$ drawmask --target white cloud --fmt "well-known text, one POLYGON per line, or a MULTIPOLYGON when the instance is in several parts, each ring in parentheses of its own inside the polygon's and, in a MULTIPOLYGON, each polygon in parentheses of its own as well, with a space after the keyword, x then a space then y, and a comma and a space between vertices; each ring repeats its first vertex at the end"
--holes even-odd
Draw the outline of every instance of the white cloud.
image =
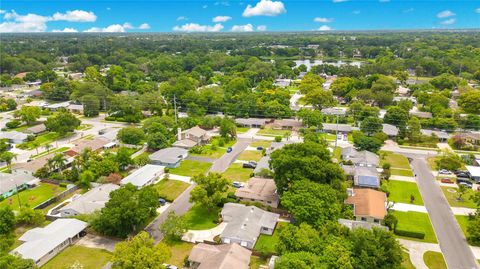
POLYGON ((327 25, 323 25, 319 27, 318 30, 321 31, 329 31, 333 29, 329 26, 327 25))
POLYGON ((332 0, 333 3, 339 3, 346 2, 349 0, 332 0))
POLYGON ((253 25, 251 24, 246 24, 244 25, 234 25, 231 29, 232 32, 253 32, 253 25))
POLYGON ((477 8, 476 10, 475 8, 475 12, 480 14, 480 8, 477 8))
POLYGON ((187 20, 188 18, 184 16, 179 16, 179 18, 178 16, 176 20, 178 21, 187 20))
POLYGON ((325 23, 329 23, 333 21, 333 18, 315 17, 317 18, 314 18, 314 22, 325 23))
POLYGON ((354 10, 352 13, 352 14, 357 15, 361 13, 361 11, 359 10, 354 10))
POLYGON ((151 28, 149 24, 148 23, 144 23, 142 24, 137 28, 141 30, 146 30, 151 28))
POLYGON ((217 23, 220 22, 225 22, 232 19, 232 17, 228 16, 217 16, 213 18, 212 21, 213 22, 217 23))
POLYGON ((441 25, 451 25, 455 23, 456 21, 456 19, 454 18, 449 19, 445 20, 439 23, 443 24, 441 25))
POLYGON ((105 8, 109 11, 112 9, 109 7, 105 8))
POLYGON ((10 12, 6 12, 3 18, 4 18, 5 22, 0 23, 0 32, 44 32, 47 28, 46 22, 50 21, 48 17, 30 13, 25 15, 20 15, 13 10, 10 12))
POLYGON ((127 22, 122 25, 122 26, 125 30, 128 29, 134 29, 133 25, 131 25, 131 24, 127 22))
POLYGON ((207 5, 203 5, 202 8, 205 9, 209 6, 207 5))
POLYGON ((244 10, 243 15, 244 17, 261 16, 276 16, 281 14, 286 13, 286 10, 283 3, 280 1, 262 0, 259 2, 253 7, 251 5, 247 5, 246 9, 244 10))
POLYGON ((267 30, 267 26, 265 25, 260 25, 256 27, 256 30, 259 31, 266 31, 267 30))
POLYGON ((76 29, 72 28, 64 28, 63 30, 60 30, 56 29, 51 31, 53 32, 57 32, 70 33, 74 33, 79 32, 76 29))
POLYGON ((93 12, 89 11, 89 12, 81 10, 74 10, 72 11, 68 11, 65 13, 61 13, 57 12, 52 16, 51 20, 56 21, 60 21, 79 22, 92 22, 96 21, 97 17, 93 12))
POLYGON ((456 14, 449 10, 445 10, 443 11, 438 13, 437 16, 439 18, 445 18, 453 16, 457 15, 456 14))
POLYGON ((218 23, 212 26, 206 25, 202 25, 195 23, 188 23, 181 26, 177 26, 173 27, 174 32, 175 31, 184 32, 216 32, 220 31, 224 28, 223 25, 218 23))
POLYGON ((216 6, 220 5, 225 6, 230 6, 230 3, 227 1, 218 1, 213 4, 216 6))
POLYGON ((0 14, 2 14, 6 13, 6 10, 4 10, 0 9, 0 14))
POLYGON ((93 27, 84 31, 85 32, 125 32, 125 29, 123 25, 118 24, 114 24, 106 27, 105 28, 93 27))

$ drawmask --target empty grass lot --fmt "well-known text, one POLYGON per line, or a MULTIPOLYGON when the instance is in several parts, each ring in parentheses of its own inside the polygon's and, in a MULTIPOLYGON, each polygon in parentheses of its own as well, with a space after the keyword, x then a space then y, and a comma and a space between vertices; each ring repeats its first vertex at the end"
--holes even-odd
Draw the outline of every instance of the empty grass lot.
POLYGON ((170 180, 163 179, 158 183, 154 185, 154 187, 157 191, 160 197, 164 198, 168 201, 172 201, 174 200, 182 193, 188 188, 189 184, 182 181, 174 180, 170 179, 170 180))
POLYGON ((56 140, 69 136, 70 134, 64 135, 66 136, 61 136, 60 134, 53 132, 49 132, 44 134, 43 134, 36 137, 34 141, 25 142, 18 145, 17 146, 18 148, 25 149, 34 149, 42 145, 48 144, 53 142, 56 140))
POLYGON ((275 230, 273 234, 274 235, 267 235, 261 234, 258 239, 253 249, 262 253, 276 254, 276 245, 278 244, 279 240, 279 235, 282 230, 287 224, 288 223, 282 222, 278 222, 275 230))
POLYGON ((69 247, 56 256, 44 265, 41 269, 49 269, 70 268, 77 261, 81 264, 83 269, 99 269, 103 267, 111 258, 112 254, 106 250, 94 248, 89 248, 81 246, 74 245, 69 247))
POLYGON ((237 158, 238 160, 251 161, 259 161, 263 156, 262 151, 256 150, 244 150, 237 158))
POLYGON ((411 169, 410 165, 407 158, 404 156, 400 154, 390 152, 382 151, 381 154, 383 154, 384 158, 381 158, 381 162, 380 166, 381 166, 385 163, 390 163, 391 167, 392 168, 411 169))
POLYGON ((212 164, 211 163, 203 162, 188 160, 183 160, 180 165, 176 168, 174 168, 170 169, 170 173, 184 176, 188 176, 192 177, 197 175, 206 173, 206 171, 210 168, 212 164))
POLYGON ((458 188, 454 188, 446 187, 442 186, 441 188, 450 206, 455 207, 457 207, 476 208, 476 204, 470 199, 475 195, 475 192, 471 189, 467 189, 466 193, 462 196, 462 200, 458 200, 458 188))
POLYGON ((440 252, 428 251, 424 253, 423 259, 426 265, 429 269, 447 269, 447 267, 442 253, 440 252))
POLYGON ((216 159, 221 157, 222 155, 226 153, 226 150, 227 149, 216 146, 218 147, 213 147, 210 145, 206 145, 202 147, 202 153, 188 153, 192 156, 200 156, 212 158, 216 159))
POLYGON ((258 135, 269 136, 282 136, 282 137, 288 133, 291 133, 291 131, 287 130, 280 130, 269 128, 263 128, 265 129, 260 129, 259 132, 257 132, 258 135))
POLYGON ((415 198, 413 204, 418 205, 423 205, 423 200, 419 191, 417 184, 412 182, 399 181, 393 180, 383 181, 382 186, 386 187, 390 193, 388 197, 388 201, 393 201, 399 203, 403 203, 410 204, 410 198, 412 194, 415 198))
POLYGON ((171 256, 167 261, 166 263, 174 265, 178 267, 179 268, 183 268, 185 256, 186 258, 190 253, 190 252, 195 245, 191 243, 180 241, 164 240, 163 242, 169 247, 172 255, 171 256))
POLYGON ((220 218, 219 217, 220 208, 215 208, 210 211, 206 208, 200 205, 195 205, 184 215, 187 225, 187 229, 194 230, 204 230, 213 228, 217 225, 216 221, 220 218))
POLYGON ((251 143, 250 146, 253 147, 257 148, 258 147, 269 148, 271 144, 271 141, 255 141, 251 143))
POLYGON ((243 168, 241 163, 234 163, 230 165, 230 166, 223 174, 225 178, 229 179, 230 181, 234 181, 247 182, 251 176, 252 172, 253 174, 253 169, 245 168, 243 168))
POLYGON ((428 214, 410 211, 408 212, 392 211, 392 214, 395 215, 398 220, 397 228, 402 230, 413 231, 421 231, 425 233, 425 238, 421 239, 406 237, 401 237, 410 240, 425 242, 433 243, 437 243, 437 239, 430 221, 428 214))
POLYGON ((410 170, 399 169, 391 168, 390 170, 392 175, 404 176, 409 177, 413 177, 414 175, 412 171, 410 170))
MULTIPOLYGON (((52 184, 45 183, 41 183, 36 188, 20 191, 18 195, 20 199, 22 206, 26 206, 27 205, 32 208, 49 199, 55 195, 60 193, 65 190, 65 188, 52 184)), ((6 199, 0 203, 0 207, 3 206, 10 205, 13 210, 18 210, 19 206, 17 196, 15 193, 14 195, 6 199)))

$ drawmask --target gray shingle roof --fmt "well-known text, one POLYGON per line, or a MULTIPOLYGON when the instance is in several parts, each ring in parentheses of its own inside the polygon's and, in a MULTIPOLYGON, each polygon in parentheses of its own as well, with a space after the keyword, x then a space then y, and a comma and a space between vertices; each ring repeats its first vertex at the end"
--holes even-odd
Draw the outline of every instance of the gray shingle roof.
POLYGON ((105 205, 105 204, 109 199, 109 193, 121 187, 117 185, 113 184, 103 184, 92 189, 87 192, 71 202, 65 206, 59 209, 59 211, 66 210, 73 210, 80 214, 88 214, 92 213, 96 210, 102 209, 105 205))
POLYGON ((399 131, 399 130, 396 126, 389 124, 382 124, 383 128, 383 132, 389 136, 397 136, 399 131))
POLYGON ((20 187, 22 185, 34 180, 36 180, 36 178, 29 174, 16 174, 0 173, 0 195, 13 189, 15 189, 16 186, 20 187))
POLYGON ((172 164, 176 163, 184 158, 184 157, 188 155, 188 150, 182 148, 174 147, 169 147, 171 148, 167 148, 159 150, 149 156, 151 161, 157 161, 168 164, 172 164))
POLYGON ((188 259, 193 262, 200 263, 200 266, 196 269, 248 269, 251 255, 251 251, 247 249, 242 247, 235 243, 231 244, 216 245, 212 245, 201 243, 193 247, 188 259))

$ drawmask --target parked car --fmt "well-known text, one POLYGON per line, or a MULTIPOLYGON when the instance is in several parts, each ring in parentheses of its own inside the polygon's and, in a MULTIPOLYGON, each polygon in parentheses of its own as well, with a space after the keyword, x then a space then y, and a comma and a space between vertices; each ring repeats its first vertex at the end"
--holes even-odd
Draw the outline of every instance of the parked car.
POLYGON ((227 148, 227 153, 233 152, 231 151, 234 150, 230 147, 227 148))
POLYGON ((447 183, 451 184, 454 183, 452 179, 448 178, 442 178, 441 181, 443 183, 447 183))
POLYGON ((264 149, 262 146, 258 146, 256 149, 260 151, 264 149))
POLYGON ((179 268, 173 265, 167 264, 163 264, 163 266, 167 269, 177 269, 179 268))
POLYGON ((249 161, 248 163, 243 163, 242 167, 244 168, 248 168, 255 169, 257 165, 257 162, 253 161, 249 161))
POLYGON ((239 182, 235 181, 232 183, 233 187, 237 188, 241 188, 244 187, 244 183, 239 182))
POLYGON ((470 177, 467 173, 461 172, 456 174, 457 177, 466 178, 470 178, 470 177))
POLYGON ((166 204, 166 200, 162 198, 159 198, 159 202, 160 206, 164 206, 166 204))
POLYGON ((440 169, 438 172, 439 174, 450 175, 453 173, 445 169, 440 169))
POLYGON ((472 188, 473 186, 473 184, 468 182, 459 182, 458 185, 462 185, 468 188, 472 188))

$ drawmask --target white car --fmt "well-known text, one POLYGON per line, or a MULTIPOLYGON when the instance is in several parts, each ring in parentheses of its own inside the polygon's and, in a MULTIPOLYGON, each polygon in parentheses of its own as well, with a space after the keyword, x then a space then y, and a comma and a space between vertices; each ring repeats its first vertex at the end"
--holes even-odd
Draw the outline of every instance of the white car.
POLYGON ((450 175, 453 173, 445 169, 441 169, 440 171, 439 169, 439 174, 450 175))

